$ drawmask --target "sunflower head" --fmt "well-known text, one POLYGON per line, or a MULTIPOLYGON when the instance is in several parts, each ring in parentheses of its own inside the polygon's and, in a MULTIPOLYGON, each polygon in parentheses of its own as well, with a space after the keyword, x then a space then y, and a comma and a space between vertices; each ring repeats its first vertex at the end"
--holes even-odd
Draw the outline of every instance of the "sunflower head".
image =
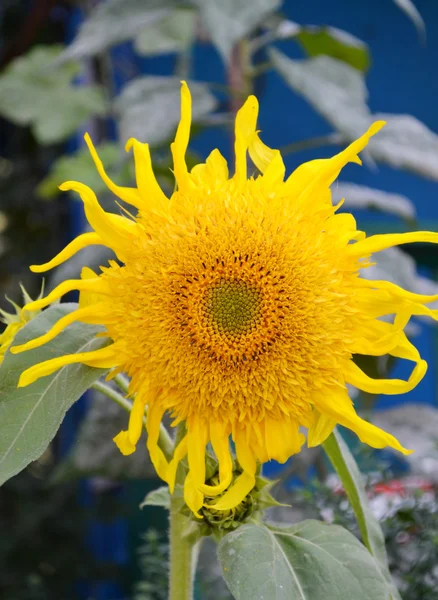
POLYGON ((126 148, 133 151, 136 171, 136 188, 119 187, 109 179, 89 137, 85 137, 98 171, 112 192, 131 206, 131 212, 107 213, 101 208, 91 188, 71 180, 60 187, 80 194, 92 232, 82 234, 46 265, 30 267, 36 272, 49 270, 89 244, 102 244, 113 249, 118 258, 88 277, 65 282, 43 299, 30 304, 27 309, 39 309, 74 288, 93 300, 81 303, 77 311, 65 316, 45 335, 13 350, 19 352, 48 342, 73 320, 104 325, 112 344, 96 351, 56 358, 26 370, 19 379, 22 387, 66 364, 79 363, 125 372, 131 377, 130 394, 134 400, 128 428, 114 439, 124 455, 133 452, 141 434, 144 413, 147 408, 148 449, 158 474, 173 490, 177 465, 187 455, 188 471, 184 485, 185 502, 198 517, 244 511, 256 482, 257 464, 273 459, 283 462, 300 450, 306 438, 310 447, 322 443, 338 423, 355 431, 363 442, 377 448, 389 446, 407 454, 396 438, 358 417, 348 394, 347 383, 371 393, 402 393, 413 389, 426 372, 426 365, 403 331, 412 315, 437 315, 425 305, 438 297, 415 295, 385 281, 371 281, 361 278, 360 270, 369 266, 371 253, 409 241, 438 241, 438 234, 426 232, 365 237, 351 216, 332 204, 330 188, 347 162, 361 163, 358 154, 385 123, 373 123, 367 132, 334 157, 305 163, 287 177, 280 152, 263 144, 256 129, 258 102, 251 95, 236 116, 234 173, 230 176, 227 162, 217 149, 203 162, 189 171, 185 159, 191 124, 191 97, 185 82, 181 94, 181 118, 172 147, 176 190, 168 199, 155 180, 148 144, 130 139, 126 148), (414 363, 409 381, 371 379, 351 359, 356 354, 379 356, 388 354, 414 363), (158 445, 160 422, 167 411, 176 423, 185 421, 187 431, 169 462, 158 445), (210 443, 220 466, 215 480, 207 480, 205 458, 210 443), (233 440, 240 471, 236 478, 229 440, 233 440))

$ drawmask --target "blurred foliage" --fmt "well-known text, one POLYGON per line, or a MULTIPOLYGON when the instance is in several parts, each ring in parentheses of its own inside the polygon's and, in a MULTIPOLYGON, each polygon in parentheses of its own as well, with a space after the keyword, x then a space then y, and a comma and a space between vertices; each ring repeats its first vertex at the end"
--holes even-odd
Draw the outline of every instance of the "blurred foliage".
POLYGON ((141 578, 135 585, 132 600, 166 600, 168 596, 168 554, 169 550, 168 543, 165 536, 161 533, 153 529, 149 529, 142 537, 142 541, 138 549, 138 556, 137 560, 141 571, 141 578))

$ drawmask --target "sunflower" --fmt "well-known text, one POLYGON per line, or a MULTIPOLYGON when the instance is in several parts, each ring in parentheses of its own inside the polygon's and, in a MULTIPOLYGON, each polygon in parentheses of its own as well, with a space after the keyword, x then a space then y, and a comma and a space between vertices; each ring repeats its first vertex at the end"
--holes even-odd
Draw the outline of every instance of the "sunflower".
POLYGON ((251 95, 237 114, 235 126, 235 172, 230 178, 226 161, 217 149, 189 172, 185 160, 191 126, 191 95, 184 81, 181 92, 181 118, 172 149, 176 189, 168 199, 154 177, 148 145, 131 138, 125 147, 134 153, 137 187, 118 187, 107 175, 88 134, 84 137, 101 177, 113 193, 132 207, 135 217, 123 207, 118 215, 104 212, 90 187, 74 181, 65 182, 60 189, 79 193, 93 231, 80 235, 49 263, 31 268, 36 273, 55 267, 86 246, 98 243, 112 248, 118 258, 96 274, 87 270, 81 279, 65 281, 44 298, 26 306, 27 310, 41 309, 71 290, 79 290, 82 298, 76 311, 60 319, 47 334, 14 349, 14 353, 38 347, 52 339, 74 321, 105 325, 110 344, 96 351, 63 356, 32 366, 21 375, 19 386, 26 386, 68 364, 79 363, 112 370, 110 376, 124 370, 130 377, 129 394, 134 400, 128 428, 114 439, 123 454, 133 453, 142 432, 142 418, 147 407, 148 450, 157 473, 173 490, 178 462, 187 455, 189 469, 184 484, 185 503, 197 514, 208 496, 210 508, 227 511, 237 506, 254 487, 257 464, 273 459, 282 463, 299 451, 306 438, 301 429, 306 427, 308 446, 322 444, 338 423, 354 431, 362 441, 376 448, 390 447, 408 453, 393 436, 358 417, 348 395, 346 383, 373 394, 397 394, 411 391, 424 376, 427 366, 403 331, 412 315, 438 315, 424 305, 438 298, 410 293, 387 281, 370 281, 359 276, 375 252, 407 242, 438 242, 438 234, 426 232, 367 236, 357 229, 353 216, 332 205, 330 187, 347 162, 361 163, 358 154, 385 123, 376 121, 365 134, 333 158, 308 162, 297 168, 287 179, 281 153, 264 145, 255 129, 259 102, 251 95), (352 361, 354 354, 378 356, 388 354, 414 363, 409 380, 372 379, 352 361), (167 411, 175 424, 185 422, 186 432, 169 462, 158 445, 160 422, 167 411), (209 442, 217 456, 219 472, 214 485, 206 480, 205 457, 209 442), (233 439, 241 473, 235 479, 229 436, 233 439), (247 153, 257 169, 248 176, 247 153))

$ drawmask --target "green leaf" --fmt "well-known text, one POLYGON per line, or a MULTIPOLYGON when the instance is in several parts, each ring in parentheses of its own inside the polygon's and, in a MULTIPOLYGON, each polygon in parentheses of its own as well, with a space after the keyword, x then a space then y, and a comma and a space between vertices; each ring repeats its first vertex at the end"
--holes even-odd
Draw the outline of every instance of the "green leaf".
POLYGON ((170 510, 170 495, 168 486, 162 486, 148 493, 143 501, 140 505, 141 509, 147 506, 160 506, 170 510))
MULTIPOLYGON (((180 94, 181 84, 179 78, 175 77, 153 76, 143 76, 135 79, 126 86, 116 101, 115 107, 120 116, 120 128, 122 141, 126 142, 128 138, 133 137, 152 146, 156 146, 165 142, 173 135, 180 120, 180 94)), ((189 82, 193 105, 192 110, 192 117, 194 122, 213 111, 216 105, 216 101, 206 85, 198 82, 189 82)))
POLYGON ((128 413, 115 403, 105 396, 93 390, 92 394, 93 400, 81 424, 74 444, 65 458, 58 466, 53 476, 54 483, 69 481, 83 477, 100 476, 116 481, 149 479, 156 477, 155 471, 150 461, 145 441, 145 434, 139 441, 135 452, 128 456, 123 456, 112 439, 122 430, 126 430, 129 417, 128 413))
POLYGON ((406 196, 351 183, 343 182, 338 182, 332 189, 333 200, 334 204, 345 198, 343 208, 350 210, 353 209, 370 209, 398 216, 410 223, 415 220, 416 214, 415 206, 406 196))
POLYGON ((363 76, 358 70, 343 62, 327 56, 320 56, 303 60, 293 60, 277 50, 271 49, 269 53, 275 68, 293 90, 304 97, 315 110, 319 113, 332 125, 349 139, 355 138, 362 134, 369 122, 370 112, 366 103, 368 94, 363 76))
POLYGON ((176 3, 169 0, 106 0, 92 10, 80 29, 78 34, 71 44, 61 56, 60 61, 86 58, 102 52, 114 45, 133 38, 146 27, 152 25, 170 13, 171 9, 175 7, 176 3))
MULTIPOLYGON (((106 339, 94 337, 101 329, 100 327, 76 323, 69 326, 66 331, 50 342, 40 348, 12 356, 8 350, 0 367, 0 485, 5 481, 23 469, 32 461, 40 457, 56 433, 67 410, 105 371, 80 364, 65 366, 50 376, 44 377, 25 388, 17 388, 18 379, 23 370, 37 363, 56 357, 74 353, 92 351, 104 346, 108 343, 106 339)), ((18 333, 15 340, 16 345, 22 344, 47 332, 60 318, 76 309, 77 305, 72 303, 50 307, 25 325, 18 333)))
POLYGON ((386 585, 373 558, 366 549, 351 533, 336 525, 329 525, 313 520, 308 520, 286 528, 245 525, 224 537, 217 548, 224 578, 236 600, 364 600, 390 600, 386 585))
MULTIPOLYGON (((97 196, 107 191, 107 187, 98 173, 93 161, 87 148, 82 148, 73 154, 66 156, 62 156, 51 164, 50 168, 46 176, 39 184, 36 191, 41 198, 47 199, 51 199, 55 197, 59 194, 59 185, 64 182, 72 179, 77 180, 92 188, 97 196)), ((109 175, 113 176, 112 171, 117 170, 119 171, 114 177, 119 185, 123 185, 129 183, 126 181, 119 181, 120 170, 116 168, 120 166, 120 150, 118 144, 109 142, 100 145, 96 148, 101 159, 109 175)))
POLYGON ((79 71, 79 64, 72 64, 55 67, 54 62, 61 52, 61 46, 37 46, 27 54, 14 60, 0 77, 0 115, 19 125, 30 125, 37 140, 44 145, 62 141, 70 135, 92 115, 104 114, 105 104, 102 88, 96 85, 74 86, 71 81, 79 71))
POLYGON ((387 589, 390 593, 392 600, 400 600, 400 596, 392 580, 389 570, 384 536, 379 523, 372 513, 359 469, 350 451, 339 433, 335 430, 323 444, 324 449, 328 456, 342 483, 356 517, 361 534, 364 543, 375 560, 380 572, 386 583, 387 589))
POLYGON ((309 57, 313 57, 321 55, 327 55, 344 62, 359 70, 364 72, 368 70, 370 65, 370 58, 367 45, 359 39, 352 35, 342 30, 332 27, 326 26, 322 27, 312 26, 306 26, 301 28, 295 37, 309 57))
POLYGON ((158 54, 177 52, 183 51, 191 45, 195 37, 195 30, 197 15, 195 11, 185 8, 180 9, 175 9, 171 12, 152 25, 147 26, 135 39, 135 48, 139 54, 150 56, 158 54))
POLYGON ((419 38, 425 43, 426 37, 426 27, 423 19, 420 13, 413 2, 410 0, 393 0, 396 5, 408 16, 416 27, 419 38))
POLYGON ((230 60, 232 50, 235 44, 247 36, 273 12, 281 6, 282 0, 193 0, 200 10, 201 17, 213 43, 221 54, 226 63, 230 60))

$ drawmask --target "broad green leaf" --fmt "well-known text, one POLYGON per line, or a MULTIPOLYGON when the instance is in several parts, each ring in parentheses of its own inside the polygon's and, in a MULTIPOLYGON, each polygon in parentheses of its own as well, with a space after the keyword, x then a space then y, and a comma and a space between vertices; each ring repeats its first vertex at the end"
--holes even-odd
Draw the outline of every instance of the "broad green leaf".
MULTIPOLYGON (((124 88, 121 94, 116 100, 115 108, 120 116, 120 128, 122 141, 126 142, 128 138, 133 137, 152 146, 156 146, 165 142, 174 134, 180 119, 180 94, 181 84, 178 77, 144 76, 135 79, 124 88)), ((189 82, 193 102, 192 115, 194 122, 213 111, 217 102, 205 83, 189 82)))
POLYGON ((157 22, 146 27, 135 39, 135 48, 139 54, 149 56, 159 54, 177 52, 183 51, 190 46, 194 39, 197 16, 196 11, 186 8, 176 9, 167 14, 157 22))
POLYGON ((61 62, 73 59, 81 59, 95 55, 114 45, 133 38, 146 27, 152 25, 167 15, 177 3, 170 0, 107 0, 98 4, 89 14, 72 43, 61 56, 61 62))
MULTIPOLYGON (((46 177, 41 181, 36 190, 39 196, 45 199, 50 199, 56 197, 59 193, 59 185, 64 182, 70 180, 76 180, 89 186, 98 196, 102 193, 107 192, 108 189, 98 173, 88 149, 84 147, 73 154, 66 156, 62 156, 53 162, 46 177)), ((108 142, 97 146, 98 153, 109 175, 113 177, 112 171, 116 171, 114 178, 120 186, 128 183, 128 181, 120 181, 120 163, 121 155, 118 144, 108 142)))
MULTIPOLYGON (((335 430, 323 444, 324 449, 337 473, 340 478, 356 517, 363 541, 370 553, 374 558, 381 574, 386 583, 386 587, 392 600, 400 600, 399 594, 392 580, 389 570, 384 536, 379 523, 372 513, 359 469, 349 449, 339 433, 335 430)), ((381 598, 377 594, 375 598, 381 598)))
POLYGON ((420 13, 416 7, 412 0, 393 0, 396 5, 409 17, 415 26, 420 39, 424 42, 426 38, 426 27, 423 19, 420 13))
POLYGON ((280 8, 283 0, 193 0, 200 10, 201 17, 213 43, 217 48, 226 62, 230 60, 232 50, 235 44, 247 36, 273 12, 280 8))
POLYGON ((295 37, 306 53, 311 57, 322 55, 327 55, 344 62, 361 71, 367 71, 370 65, 370 58, 368 48, 364 42, 352 35, 342 30, 333 27, 325 26, 321 27, 315 26, 302 26, 295 37))
POLYGON ((329 525, 313 520, 308 520, 286 528, 251 525, 245 525, 224 537, 217 548, 224 578, 236 600, 390 600, 386 584, 369 552, 351 533, 336 525, 329 525))
POLYGON ((166 508, 170 510, 170 495, 168 486, 163 486, 148 493, 143 501, 140 505, 140 508, 144 508, 146 506, 160 506, 166 508))
POLYGON ((370 209, 398 216, 411 223, 416 217, 416 211, 415 206, 406 196, 351 183, 343 182, 338 182, 332 189, 333 202, 336 203, 344 199, 343 208, 350 210, 353 209, 370 209))
POLYGON ((112 439, 122 430, 126 430, 129 417, 128 413, 105 396, 93 390, 92 395, 93 400, 85 416, 82 421, 74 444, 68 454, 55 471, 53 478, 55 483, 65 482, 83 477, 100 476, 115 480, 147 479, 156 477, 155 471, 150 461, 145 442, 144 434, 137 445, 136 452, 128 456, 123 456, 112 439))
MULTIPOLYGON (((48 359, 73 353, 92 351, 104 346, 108 343, 107 339, 94 337, 101 329, 100 327, 76 323, 69 327, 53 341, 37 349, 15 355, 8 351, 0 367, 0 485, 41 456, 56 433, 67 410, 105 371, 80 364, 66 366, 49 376, 42 378, 26 388, 16 388, 20 374, 28 367, 48 359)), ((77 305, 72 303, 50 307, 32 320, 19 331, 14 342, 18 345, 40 336, 51 328, 60 318, 76 309, 77 305)))
POLYGON ((366 103, 368 94, 363 76, 358 70, 343 62, 327 56, 320 56, 303 60, 293 60, 277 50, 271 49, 269 53, 275 68, 293 90, 304 97, 311 105, 319 113, 332 125, 349 139, 357 137, 362 134, 366 123, 370 117, 370 113, 366 103))
POLYGON ((71 82, 79 70, 79 65, 72 64, 55 67, 54 62, 63 47, 57 46, 37 46, 27 54, 14 60, 0 77, 0 115, 19 125, 30 125, 38 141, 43 144, 48 144, 63 141, 70 135, 92 115, 104 114, 105 104, 102 89, 97 85, 75 86, 71 82))

